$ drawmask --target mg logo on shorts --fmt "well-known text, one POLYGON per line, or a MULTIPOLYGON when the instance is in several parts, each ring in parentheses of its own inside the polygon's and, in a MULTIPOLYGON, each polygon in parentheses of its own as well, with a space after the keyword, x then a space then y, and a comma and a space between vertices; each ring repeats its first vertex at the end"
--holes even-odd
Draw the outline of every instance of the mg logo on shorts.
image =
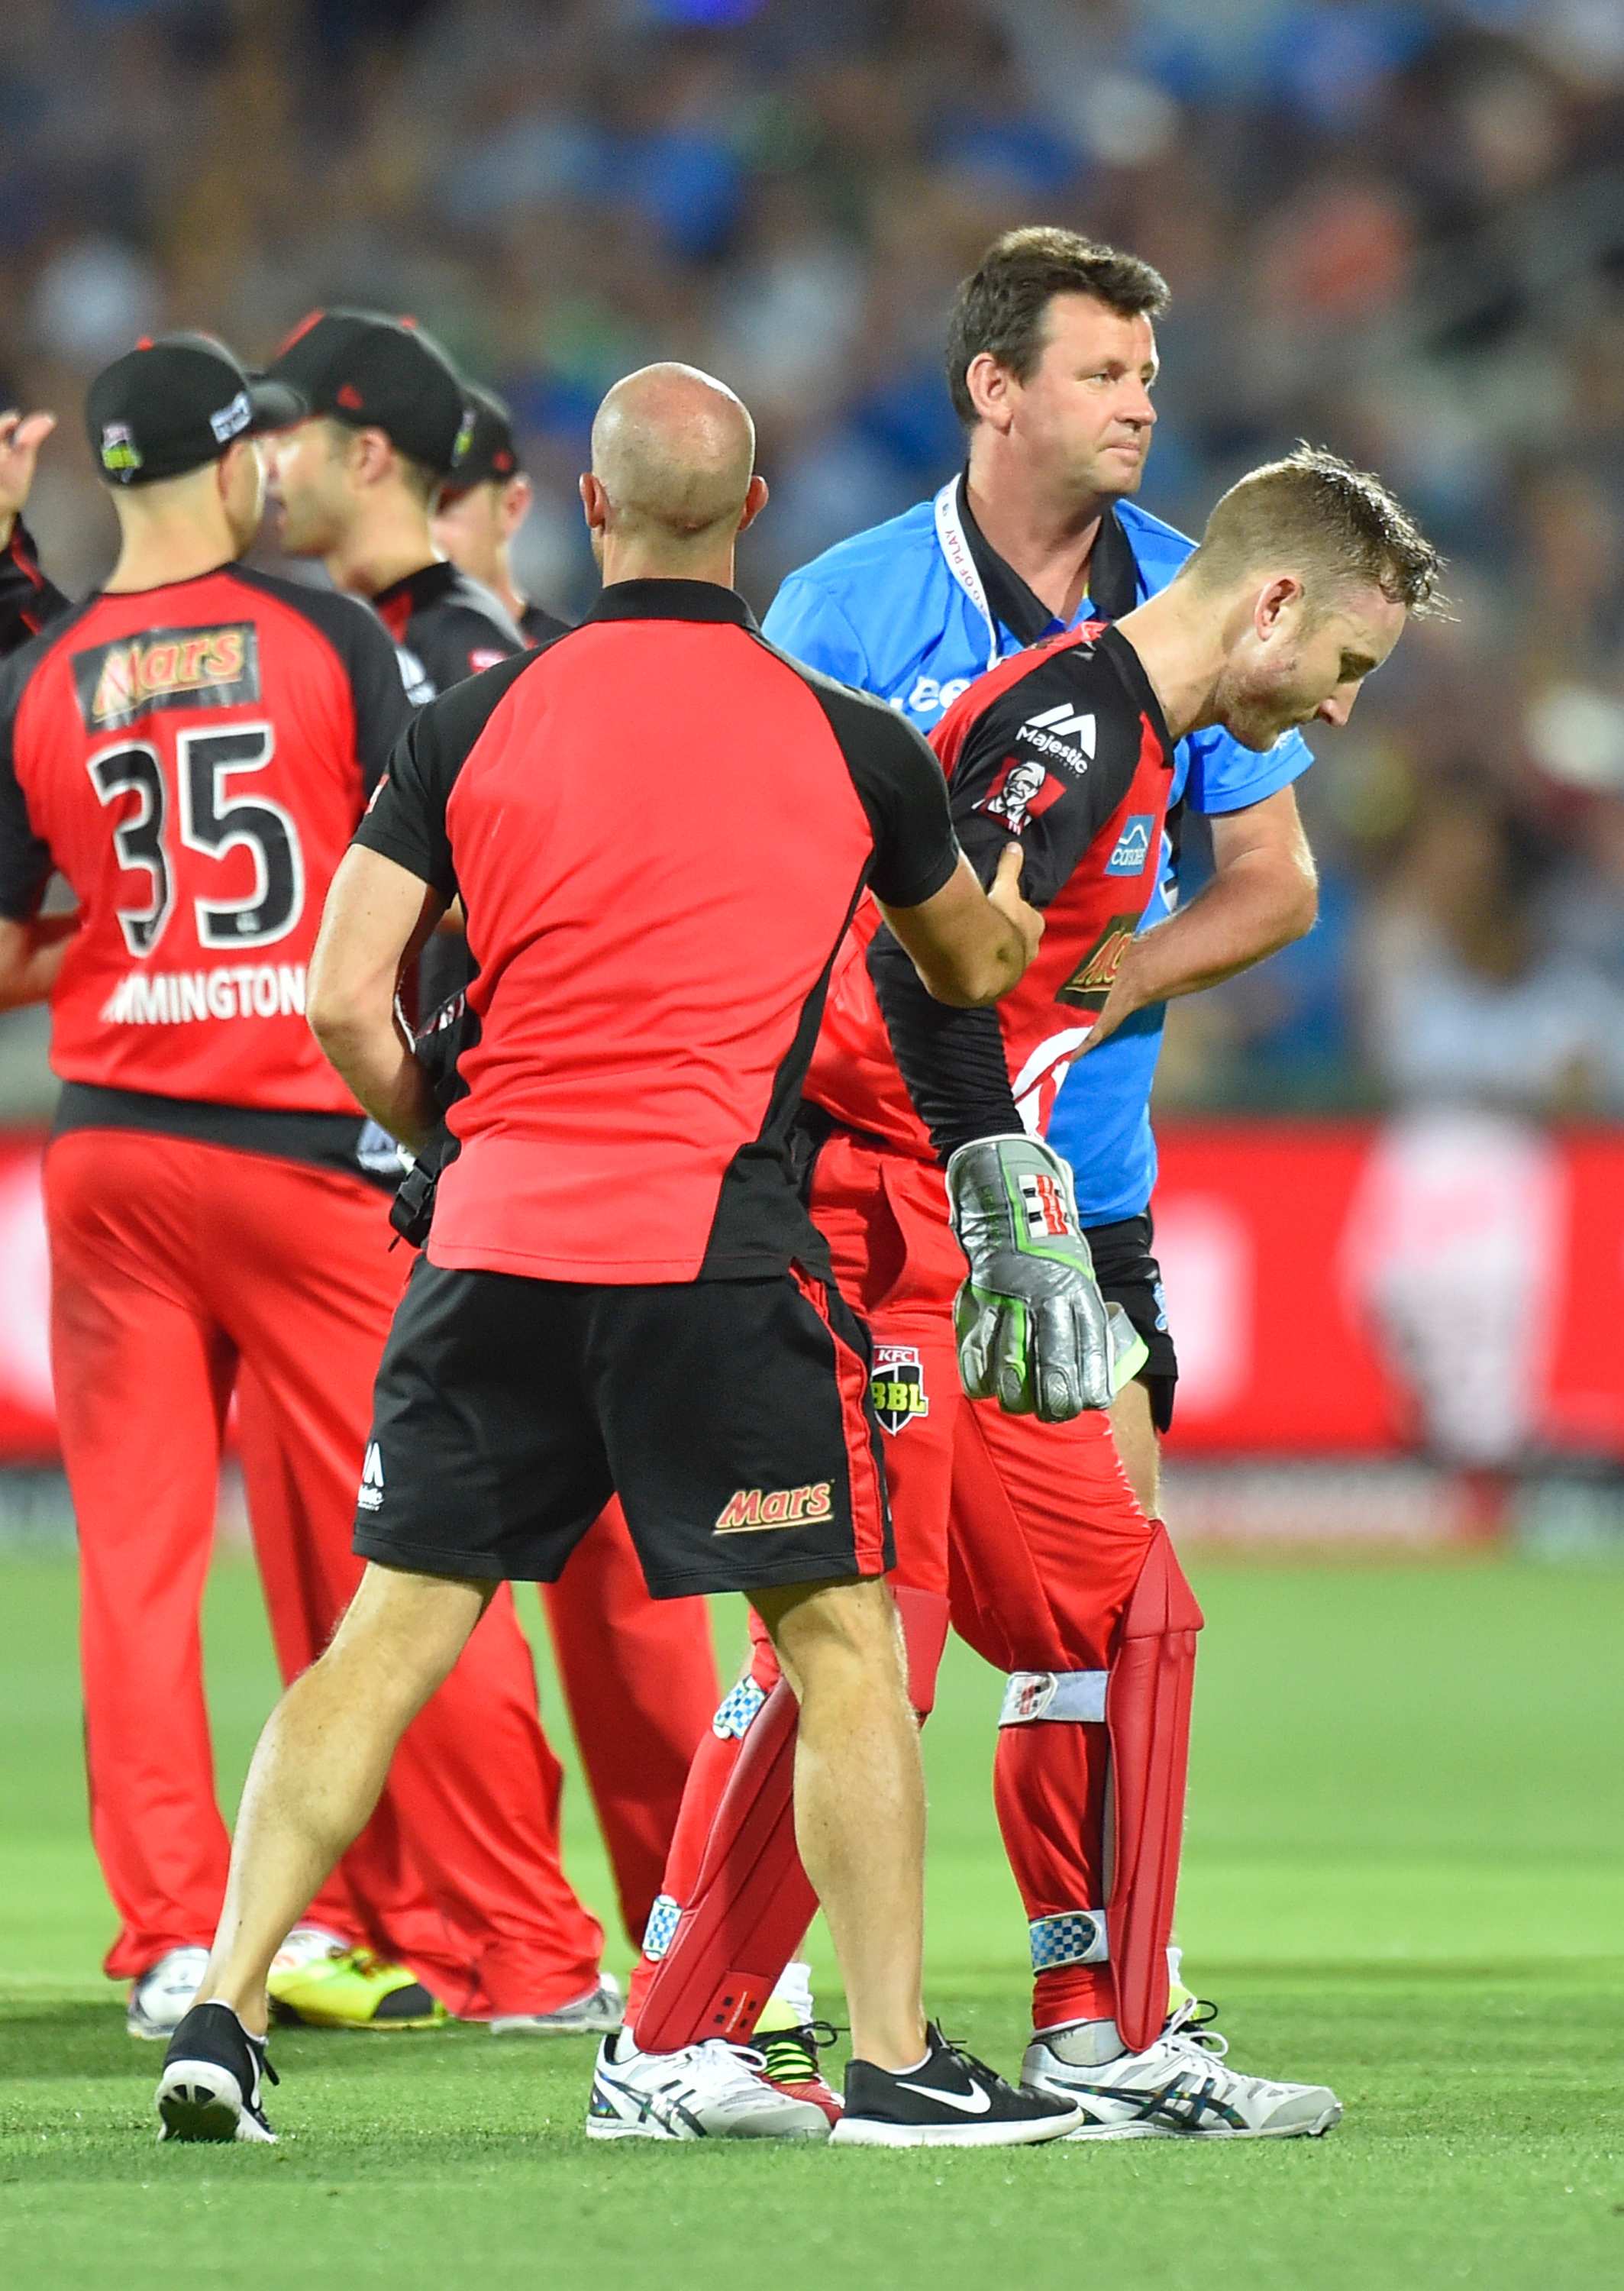
POLYGON ((911 1420, 929 1415, 929 1404, 925 1387, 921 1358, 917 1347, 879 1344, 875 1345, 870 1389, 871 1403, 880 1425, 888 1435, 896 1435, 911 1420))
POLYGON ((736 1490, 716 1520, 713 1532, 721 1535, 767 1531, 805 1522, 824 1521, 832 1516, 832 1483, 824 1482, 767 1491, 758 1488, 736 1490))

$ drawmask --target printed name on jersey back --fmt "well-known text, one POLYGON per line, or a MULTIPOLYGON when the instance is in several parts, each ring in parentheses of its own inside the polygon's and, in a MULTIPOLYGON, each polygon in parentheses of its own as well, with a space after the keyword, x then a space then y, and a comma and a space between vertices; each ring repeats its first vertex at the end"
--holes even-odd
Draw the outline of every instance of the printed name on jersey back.
POLYGON ((157 629, 92 647, 71 655, 73 680, 82 720, 91 732, 123 728, 157 709, 225 707, 258 702, 261 694, 257 631, 251 622, 223 625, 157 629))

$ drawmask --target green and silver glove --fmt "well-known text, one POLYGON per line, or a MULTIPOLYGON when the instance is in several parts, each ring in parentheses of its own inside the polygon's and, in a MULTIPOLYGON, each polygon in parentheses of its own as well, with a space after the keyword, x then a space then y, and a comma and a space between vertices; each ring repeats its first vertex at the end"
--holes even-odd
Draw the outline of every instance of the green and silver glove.
POLYGON ((1105 1305, 1096 1282, 1089 1249, 1079 1225, 1071 1168, 1044 1142, 1022 1133, 982 1139, 958 1148, 947 1164, 946 1182, 953 1228, 969 1261, 969 1275, 955 1301, 955 1322, 961 1382, 971 1399, 996 1399, 1007 1411, 1057 1423, 1110 1405, 1116 1394, 1145 1364, 1148 1350, 1119 1304, 1105 1305))

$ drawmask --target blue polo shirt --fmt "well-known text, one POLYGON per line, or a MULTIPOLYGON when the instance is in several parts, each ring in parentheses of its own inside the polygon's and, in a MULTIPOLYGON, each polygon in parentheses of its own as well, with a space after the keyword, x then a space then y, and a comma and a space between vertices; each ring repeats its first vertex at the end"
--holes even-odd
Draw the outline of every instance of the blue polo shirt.
MULTIPOLYGON (((784 582, 762 626, 770 640, 806 664, 885 699, 927 733, 972 681, 1006 655, 1064 629, 981 536, 968 509, 961 473, 929 500, 829 550, 784 582)), ((1101 1226, 1146 1211, 1156 1180, 1156 1155, 1148 1108, 1166 1010, 1162 1004, 1143 1009, 1066 1075, 1049 1127, 1049 1137, 1073 1166, 1083 1223, 1101 1226)), ((1210 727, 1178 744, 1170 800, 1207 815, 1234 812, 1260 801, 1293 782, 1314 760, 1300 735, 1290 731, 1263 754, 1244 749, 1225 730, 1210 727)), ((1076 620, 1116 619, 1167 586, 1196 544, 1128 500, 1107 511, 1089 565, 1092 594, 1082 600, 1076 620)), ((1173 848, 1165 844, 1162 880, 1144 921, 1163 920, 1178 896, 1173 848)))

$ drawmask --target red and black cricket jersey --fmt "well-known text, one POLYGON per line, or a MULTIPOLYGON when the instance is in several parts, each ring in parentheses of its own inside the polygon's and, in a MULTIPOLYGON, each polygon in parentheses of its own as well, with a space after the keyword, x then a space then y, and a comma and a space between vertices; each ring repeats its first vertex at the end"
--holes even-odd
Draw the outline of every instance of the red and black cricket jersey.
POLYGON ((564 632, 564 624, 532 607, 543 625, 536 634, 520 630, 494 594, 448 561, 435 560, 376 593, 371 601, 398 647, 403 679, 413 703, 421 705, 467 679, 540 642, 564 632))
POLYGON ((428 1252, 433 1263, 574 1282, 630 1284, 768 1275, 824 1258, 791 1171, 790 1134, 833 961, 865 885, 889 904, 918 905, 945 885, 959 860, 940 768, 921 738, 888 707, 800 668, 766 643, 737 594, 709 583, 655 579, 614 583, 583 625, 538 651, 484 673, 430 705, 406 735, 356 839, 463 904, 478 976, 468 993, 479 1036, 459 1061, 468 1092, 448 1116, 461 1150, 441 1176, 428 1252))
POLYGON ((871 902, 865 903, 837 964, 806 1096, 845 1125, 942 1158, 973 1137, 1009 1132, 1018 1122, 1041 1134, 1067 1067, 1085 1041, 1152 896, 1168 803, 1173 746, 1159 703, 1130 642, 1115 629, 1092 623, 1011 656, 969 687, 930 738, 948 780, 953 819, 964 850, 988 883, 1006 843, 1018 839, 1025 854, 1020 888, 1047 920, 1041 949, 1019 985, 993 1009, 961 1011, 934 1002, 871 902))
POLYGON ((34 916, 53 870, 68 878, 83 916, 52 994, 52 1065, 67 1084, 60 1125, 163 1128, 304 1158, 354 1160, 362 1117, 304 1023, 305 973, 329 880, 409 712, 391 643, 373 615, 356 601, 231 564, 192 579, 137 592, 99 594, 55 620, 0 668, 0 914, 23 921, 34 916), (311 1130, 285 1116, 324 1116, 311 1130))

